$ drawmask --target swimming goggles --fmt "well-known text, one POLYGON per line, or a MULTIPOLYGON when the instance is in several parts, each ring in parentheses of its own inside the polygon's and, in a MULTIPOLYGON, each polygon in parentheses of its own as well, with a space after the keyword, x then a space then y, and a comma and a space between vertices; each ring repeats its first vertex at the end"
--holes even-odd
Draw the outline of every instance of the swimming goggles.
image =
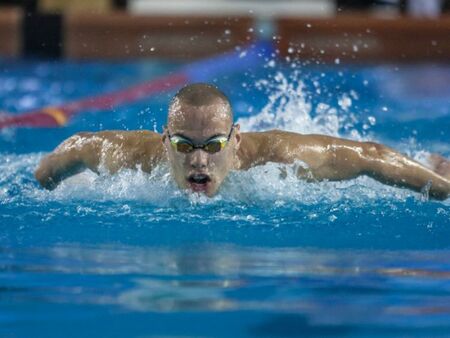
POLYGON ((216 153, 223 149, 228 143, 230 139, 234 126, 233 124, 228 136, 215 136, 211 138, 202 144, 195 144, 190 140, 184 137, 177 135, 171 136, 167 128, 167 132, 172 146, 177 152, 184 153, 189 153, 197 149, 201 149, 211 154, 216 153))

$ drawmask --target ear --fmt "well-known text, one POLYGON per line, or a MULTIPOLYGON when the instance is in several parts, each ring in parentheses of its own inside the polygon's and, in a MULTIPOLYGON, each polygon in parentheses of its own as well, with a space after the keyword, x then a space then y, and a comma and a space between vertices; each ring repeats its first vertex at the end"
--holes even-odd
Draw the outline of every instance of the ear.
POLYGON ((241 141, 240 126, 239 124, 235 124, 234 131, 235 129, 235 137, 237 145, 239 145, 241 141))
POLYGON ((167 138, 167 127, 165 126, 163 126, 163 131, 161 136, 161 140, 164 145, 167 138))

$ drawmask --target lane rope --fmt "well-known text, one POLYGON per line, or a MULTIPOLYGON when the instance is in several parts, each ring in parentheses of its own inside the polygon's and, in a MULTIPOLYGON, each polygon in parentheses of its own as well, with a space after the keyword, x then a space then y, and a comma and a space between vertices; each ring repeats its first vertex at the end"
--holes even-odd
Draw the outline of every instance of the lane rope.
POLYGON ((72 117, 90 111, 108 111, 119 105, 135 101, 168 91, 177 89, 189 83, 196 82, 207 82, 221 75, 250 70, 263 64, 275 54, 271 42, 260 41, 246 48, 240 49, 191 63, 181 68, 178 72, 157 78, 146 82, 113 92, 85 98, 58 106, 50 106, 20 114, 4 114, 0 116, 0 129, 11 127, 59 127, 67 125, 72 117))

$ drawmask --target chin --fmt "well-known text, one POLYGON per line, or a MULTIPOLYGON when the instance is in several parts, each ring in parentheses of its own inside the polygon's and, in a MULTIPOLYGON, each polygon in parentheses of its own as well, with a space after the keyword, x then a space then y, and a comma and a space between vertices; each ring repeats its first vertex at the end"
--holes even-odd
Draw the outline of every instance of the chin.
POLYGON ((189 191, 197 193, 203 194, 209 197, 213 197, 217 192, 217 188, 216 187, 212 182, 208 182, 203 184, 200 184, 189 182, 188 181, 186 186, 189 191))
POLYGON ((205 195, 209 197, 212 197, 216 195, 218 190, 217 188, 215 188, 211 189, 212 190, 206 192, 205 195))

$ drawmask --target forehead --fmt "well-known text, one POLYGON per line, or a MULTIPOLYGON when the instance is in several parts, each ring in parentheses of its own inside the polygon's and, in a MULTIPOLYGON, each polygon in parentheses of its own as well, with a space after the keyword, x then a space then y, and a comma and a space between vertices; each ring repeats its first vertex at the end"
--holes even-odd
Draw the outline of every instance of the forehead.
POLYGON ((216 104, 197 106, 192 106, 184 104, 175 105, 169 113, 169 118, 168 125, 171 132, 185 135, 194 139, 198 138, 199 139, 219 134, 227 134, 231 126, 232 122, 228 105, 221 103, 216 103, 216 104))

